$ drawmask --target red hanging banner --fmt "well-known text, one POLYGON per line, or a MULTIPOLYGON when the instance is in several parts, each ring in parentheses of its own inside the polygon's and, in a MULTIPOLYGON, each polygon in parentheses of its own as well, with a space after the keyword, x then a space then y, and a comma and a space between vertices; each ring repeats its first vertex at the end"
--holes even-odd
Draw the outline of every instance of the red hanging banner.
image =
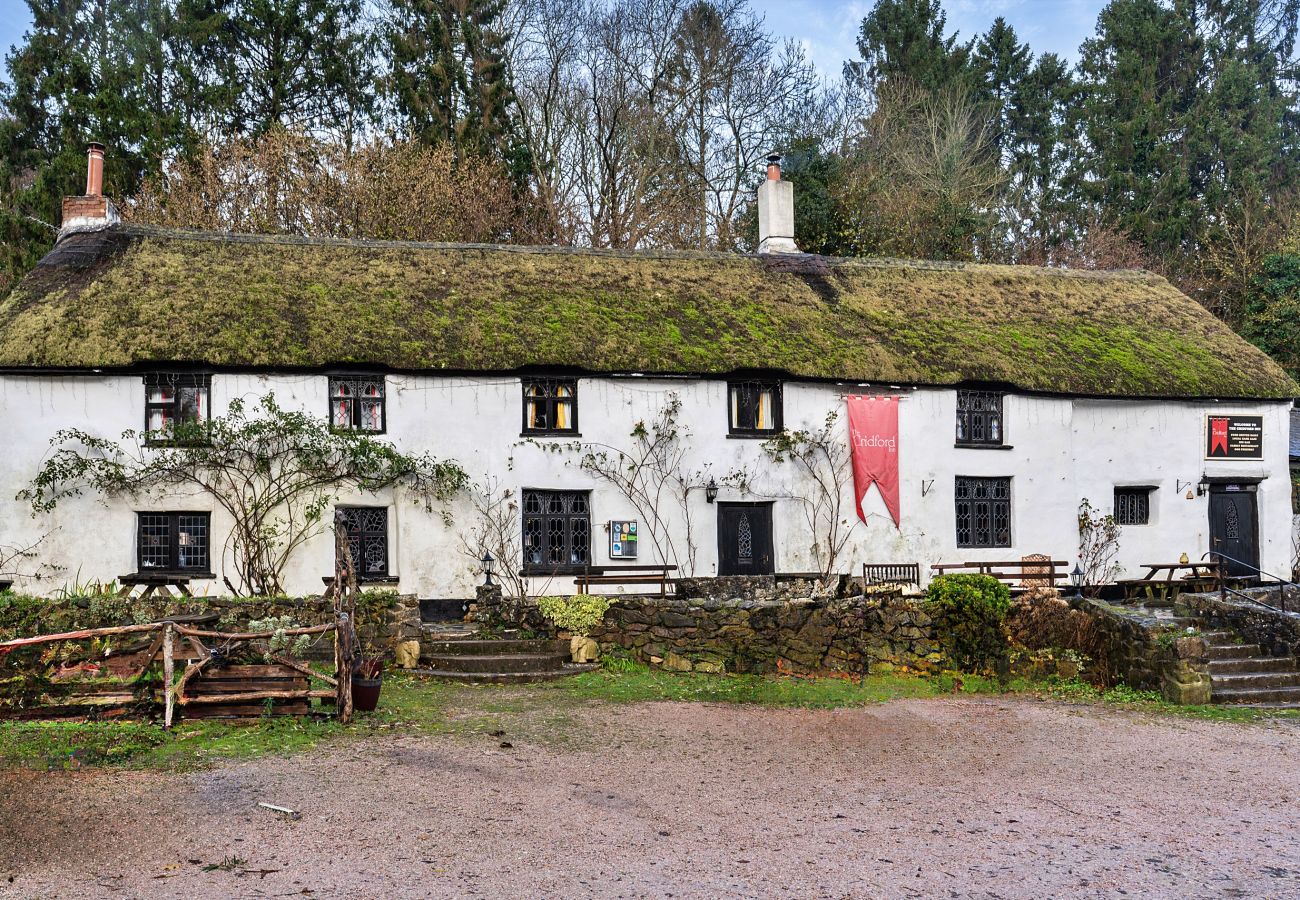
POLYGON ((848 396, 848 420, 857 514, 865 524, 866 520, 862 505, 863 499, 872 484, 876 485, 896 526, 900 526, 898 450, 898 397, 885 397, 848 396))

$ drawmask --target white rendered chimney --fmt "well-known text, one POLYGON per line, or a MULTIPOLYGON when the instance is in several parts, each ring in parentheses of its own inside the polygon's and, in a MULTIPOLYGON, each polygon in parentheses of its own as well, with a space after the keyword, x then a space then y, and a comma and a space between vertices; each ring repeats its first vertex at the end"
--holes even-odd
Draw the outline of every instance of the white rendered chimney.
POLYGON ((781 179, 780 154, 768 155, 767 178, 759 188, 757 194, 759 229, 758 253, 801 253, 794 240, 794 218, 793 185, 781 179))
POLYGON ((118 213, 114 205, 102 192, 104 149, 103 144, 91 143, 88 148, 88 157, 86 193, 79 197, 65 197, 62 206, 62 220, 59 239, 71 233, 101 230, 120 221, 118 213))

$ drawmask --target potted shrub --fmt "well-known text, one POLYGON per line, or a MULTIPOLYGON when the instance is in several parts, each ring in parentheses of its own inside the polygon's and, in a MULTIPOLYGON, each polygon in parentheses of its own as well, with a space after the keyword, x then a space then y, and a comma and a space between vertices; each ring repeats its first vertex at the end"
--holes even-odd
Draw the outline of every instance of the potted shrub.
POLYGON ((598 656, 598 645, 589 636, 590 632, 600 625, 611 603, 608 597, 580 594, 569 596, 551 596, 538 598, 538 608, 542 615, 560 630, 571 632, 570 651, 572 660, 578 663, 593 662, 598 656))
POLYGON ((383 654, 360 655, 354 664, 352 682, 352 697, 354 710, 365 712, 374 711, 377 707, 382 687, 383 665, 383 654))

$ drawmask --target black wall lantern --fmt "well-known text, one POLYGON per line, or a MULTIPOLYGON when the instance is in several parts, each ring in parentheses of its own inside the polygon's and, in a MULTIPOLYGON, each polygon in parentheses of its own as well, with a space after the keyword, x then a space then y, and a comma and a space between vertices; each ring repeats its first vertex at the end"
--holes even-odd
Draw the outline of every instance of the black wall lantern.
POLYGON ((710 504, 714 503, 718 495, 718 486, 715 479, 711 476, 709 481, 705 488, 706 502, 710 504))
POLYGON ((483 564, 483 569, 485 576, 485 585, 489 586, 493 586, 492 573, 492 568, 494 560, 490 552, 486 552, 481 560, 483 564))

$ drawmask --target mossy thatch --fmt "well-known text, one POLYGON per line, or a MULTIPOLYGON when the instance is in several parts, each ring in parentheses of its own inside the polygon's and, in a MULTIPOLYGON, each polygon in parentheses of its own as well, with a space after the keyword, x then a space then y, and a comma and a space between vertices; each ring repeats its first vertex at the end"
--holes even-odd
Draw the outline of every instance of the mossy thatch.
POLYGON ((312 368, 358 363, 400 370, 509 371, 528 366, 570 367, 596 372, 717 374, 746 369, 782 370, 795 377, 941 385, 970 381, 1005 382, 1026 390, 1101 396, 1289 398, 1300 391, 1279 367, 1162 278, 1146 273, 1085 273, 1022 267, 682 253, 641 253, 475 246, 365 243, 222 235, 119 226, 65 238, 0 306, 0 368, 106 368, 182 362, 235 367, 312 368))

